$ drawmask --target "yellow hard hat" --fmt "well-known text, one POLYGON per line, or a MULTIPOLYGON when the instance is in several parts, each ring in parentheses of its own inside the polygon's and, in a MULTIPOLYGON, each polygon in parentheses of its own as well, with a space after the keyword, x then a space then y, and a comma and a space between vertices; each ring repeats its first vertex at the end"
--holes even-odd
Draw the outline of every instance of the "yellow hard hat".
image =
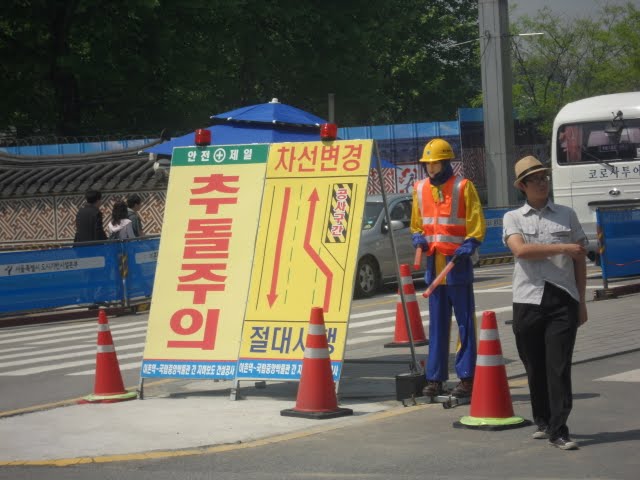
POLYGON ((442 139, 433 139, 427 143, 424 149, 423 154, 419 161, 428 163, 446 160, 454 159, 455 155, 451 146, 448 142, 442 139))

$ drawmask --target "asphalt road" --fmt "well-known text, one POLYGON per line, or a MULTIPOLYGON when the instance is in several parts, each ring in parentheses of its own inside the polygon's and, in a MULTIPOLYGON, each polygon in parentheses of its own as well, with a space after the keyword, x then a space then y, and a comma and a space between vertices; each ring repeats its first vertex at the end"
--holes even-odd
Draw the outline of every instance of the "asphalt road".
MULTIPOLYGON (((636 479, 640 461, 637 454, 640 443, 640 417, 637 412, 640 351, 574 366, 574 409, 569 421, 573 438, 581 444, 580 450, 567 452, 550 447, 545 440, 530 439, 533 426, 496 432, 453 428, 453 424, 468 412, 464 408, 444 410, 438 404, 395 409, 382 414, 369 416, 347 428, 330 429, 308 436, 287 438, 245 446, 230 446, 229 451, 210 454, 156 460, 97 463, 65 467, 0 467, 0 479, 45 478, 49 480, 91 479, 106 480, 129 478, 138 480, 211 479, 247 480, 340 479, 435 479, 444 478, 467 479, 636 479)), ((515 413, 526 417, 530 415, 526 382, 516 380, 511 383, 515 413)))
MULTIPOLYGON (((0 380, 3 384, 0 399, 0 416, 76 399, 92 393, 95 369, 96 319, 88 319, 0 329, 0 380)), ((409 348, 387 349, 382 346, 393 340, 396 317, 397 287, 388 285, 380 294, 368 299, 353 300, 352 306, 343 378, 349 375, 374 375, 377 369, 392 365, 398 374, 398 365, 407 366, 411 360, 409 348), (379 363, 366 365, 374 359, 379 363)), ((145 342, 148 314, 111 317, 109 321, 125 386, 134 389, 139 384, 139 368, 145 342)), ((512 265, 496 265, 476 269, 476 311, 494 310, 500 324, 511 319, 511 283, 512 265)), ((419 294, 426 288, 423 281, 415 281, 415 287, 426 330, 428 306, 427 301, 419 294)), ((144 391, 153 396, 154 385, 162 385, 166 380, 154 381, 147 378, 144 391)), ((428 349, 424 346, 416 348, 417 360, 424 359, 428 349)), ((595 278, 590 281, 593 288, 601 285, 601 281, 595 278)), ((596 275, 599 268, 589 267, 596 275)))

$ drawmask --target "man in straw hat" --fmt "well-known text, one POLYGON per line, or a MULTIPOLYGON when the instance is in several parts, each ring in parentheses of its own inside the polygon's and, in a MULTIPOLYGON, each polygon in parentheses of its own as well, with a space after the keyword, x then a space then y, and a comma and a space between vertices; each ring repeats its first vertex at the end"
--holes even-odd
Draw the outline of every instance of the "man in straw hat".
POLYGON ((518 352, 527 372, 533 417, 538 429, 531 435, 536 439, 548 438, 551 445, 566 450, 578 449, 577 443, 571 440, 566 423, 572 407, 571 364, 577 330, 588 318, 585 300, 586 280, 586 246, 588 242, 575 212, 569 207, 554 204, 549 198, 550 184, 549 169, 533 156, 526 156, 515 164, 515 186, 526 195, 526 203, 520 208, 506 213, 503 220, 503 240, 512 252, 515 260, 513 279, 513 326, 518 352))
POLYGON ((445 393, 444 383, 448 378, 448 365, 452 308, 455 314, 459 338, 455 362, 455 369, 460 381, 451 391, 451 395, 460 398, 470 397, 472 393, 477 353, 477 340, 475 324, 475 302, 473 288, 473 255, 485 237, 486 226, 481 203, 474 185, 470 180, 454 174, 451 161, 455 156, 451 146, 446 140, 436 138, 426 143, 421 160, 428 177, 415 183, 413 193, 413 204, 411 221, 412 241, 414 248, 421 248, 427 255, 426 283, 430 285, 445 267, 448 262, 454 261, 455 265, 443 281, 429 297, 429 350, 426 369, 427 384, 423 391, 424 396, 434 397, 445 393))

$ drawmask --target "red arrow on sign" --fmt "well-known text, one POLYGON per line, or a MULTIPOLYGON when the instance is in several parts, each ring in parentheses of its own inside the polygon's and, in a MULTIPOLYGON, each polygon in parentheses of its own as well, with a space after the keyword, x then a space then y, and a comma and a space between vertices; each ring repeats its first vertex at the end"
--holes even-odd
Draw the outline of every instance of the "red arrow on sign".
POLYGON ((283 241, 284 241, 284 234, 286 223, 286 219, 288 211, 291 191, 290 186, 284 189, 284 196, 280 219, 274 259, 274 263, 271 281, 270 291, 267 295, 269 306, 272 307, 278 296, 276 292, 279 272, 283 241))
POLYGON ((304 249, 318 266, 327 279, 326 281, 324 298, 323 311, 328 312, 329 308, 333 274, 329 267, 325 264, 317 252, 313 248, 310 242, 315 214, 316 205, 319 200, 317 189, 314 189, 308 200, 309 200, 310 204, 304 243, 304 249))

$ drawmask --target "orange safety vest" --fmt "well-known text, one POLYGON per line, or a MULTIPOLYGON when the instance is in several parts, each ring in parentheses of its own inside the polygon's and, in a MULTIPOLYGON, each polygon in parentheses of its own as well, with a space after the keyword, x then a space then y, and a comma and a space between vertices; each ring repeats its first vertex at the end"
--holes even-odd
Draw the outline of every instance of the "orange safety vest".
POLYGON ((453 176, 440 186, 440 190, 442 194, 442 199, 438 201, 434 200, 431 183, 429 178, 417 182, 416 189, 418 201, 421 208, 423 233, 429 245, 427 255, 433 255, 435 251, 445 255, 453 255, 455 251, 464 241, 467 235, 466 220, 466 206, 464 193, 467 179, 457 176, 453 176))

